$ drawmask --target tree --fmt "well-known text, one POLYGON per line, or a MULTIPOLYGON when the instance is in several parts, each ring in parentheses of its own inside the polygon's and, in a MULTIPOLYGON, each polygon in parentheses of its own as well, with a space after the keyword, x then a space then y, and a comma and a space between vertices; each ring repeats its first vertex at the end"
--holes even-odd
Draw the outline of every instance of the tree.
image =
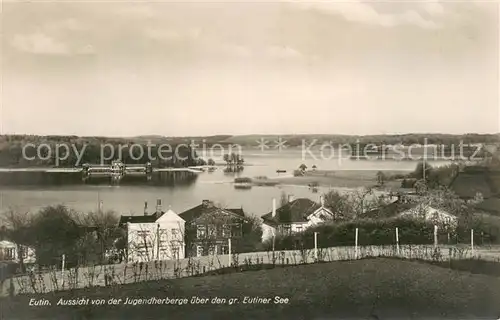
POLYGON ((262 248, 262 227, 261 222, 259 218, 255 216, 249 217, 247 216, 243 222, 242 227, 242 237, 236 241, 235 253, 240 253, 258 251, 262 248))
POLYGON ((334 220, 348 220, 363 217, 363 216, 367 210, 380 206, 383 201, 379 198, 373 197, 373 191, 368 188, 359 190, 346 194, 342 194, 334 190, 330 191, 324 195, 325 206, 334 214, 334 220), (371 194, 372 198, 368 198, 371 194))
POLYGON ((81 244, 83 245, 84 243, 88 246, 93 246, 92 252, 96 254, 97 258, 100 263, 105 263, 107 252, 114 249, 118 250, 115 245, 119 239, 124 237, 124 230, 118 226, 119 219, 117 214, 113 211, 100 211, 90 212, 86 215, 84 214, 78 215, 77 222, 81 227, 85 228, 89 231, 95 232, 96 237, 86 237, 89 239, 81 244))
POLYGON ((34 216, 31 224, 30 231, 33 237, 33 244, 35 248, 38 264, 43 265, 59 265, 62 254, 66 254, 66 259, 67 265, 77 265, 79 256, 77 245, 80 239, 86 232, 80 228, 74 218, 75 212, 62 205, 56 206, 49 206, 42 209, 34 216))
POLYGON ((421 180, 417 180, 414 185, 415 191, 418 195, 424 195, 428 190, 427 184, 425 180, 423 179, 419 179, 421 180))
POLYGON ((325 207, 329 209, 334 215, 334 220, 345 220, 353 218, 353 213, 352 206, 349 199, 350 198, 346 195, 341 194, 337 191, 333 190, 324 195, 324 199, 325 207))
POLYGON ((385 174, 381 171, 378 171, 376 175, 377 180, 377 184, 380 186, 383 186, 385 184, 386 178, 385 174))

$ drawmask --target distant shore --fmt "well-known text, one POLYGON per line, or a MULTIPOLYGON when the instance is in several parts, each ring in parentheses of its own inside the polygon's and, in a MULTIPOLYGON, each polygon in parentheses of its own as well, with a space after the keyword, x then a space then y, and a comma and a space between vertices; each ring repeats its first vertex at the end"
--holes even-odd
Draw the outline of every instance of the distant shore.
MULTIPOLYGON (((365 187, 372 187, 377 186, 377 182, 376 175, 378 170, 319 170, 315 171, 308 171, 302 176, 291 176, 270 178, 269 180, 278 182, 283 185, 309 186, 326 187, 344 187, 348 188, 365 187)), ((389 188, 399 188, 401 182, 397 180, 389 180, 384 183, 384 187, 389 188)), ((396 174, 408 174, 408 171, 400 170, 392 170, 388 171, 383 171, 386 176, 390 176, 396 174)))

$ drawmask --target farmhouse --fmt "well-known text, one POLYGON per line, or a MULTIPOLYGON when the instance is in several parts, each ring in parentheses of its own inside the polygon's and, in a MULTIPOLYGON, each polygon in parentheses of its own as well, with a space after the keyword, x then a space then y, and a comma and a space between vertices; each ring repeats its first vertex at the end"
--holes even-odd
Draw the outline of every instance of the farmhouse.
POLYGON ((333 213, 324 206, 323 196, 320 197, 320 204, 306 198, 293 199, 293 196, 289 196, 288 203, 279 208, 276 208, 276 199, 273 199, 273 210, 261 217, 263 221, 262 230, 263 228, 262 241, 265 241, 270 239, 277 234, 288 234, 302 231, 309 227, 333 218, 333 213))
POLYGON ((166 212, 162 211, 161 200, 157 200, 156 212, 148 214, 146 201, 143 216, 121 216, 119 224, 127 229, 127 249, 126 254, 128 262, 144 262, 156 260, 164 260, 181 259, 185 257, 185 248, 184 237, 185 221, 170 209, 166 212))
POLYGON ((231 209, 227 209, 216 206, 211 200, 203 200, 201 204, 185 211, 178 215, 186 221, 186 234, 185 238, 186 246, 186 252, 188 256, 201 256, 213 254, 229 254, 230 240, 233 246, 244 236, 244 230, 243 226, 246 219, 245 214, 242 208, 231 209))
POLYGON ((500 191, 500 171, 481 166, 471 166, 463 168, 454 178, 448 187, 457 194, 461 198, 465 200, 473 200, 479 196, 485 199, 498 195, 500 191))

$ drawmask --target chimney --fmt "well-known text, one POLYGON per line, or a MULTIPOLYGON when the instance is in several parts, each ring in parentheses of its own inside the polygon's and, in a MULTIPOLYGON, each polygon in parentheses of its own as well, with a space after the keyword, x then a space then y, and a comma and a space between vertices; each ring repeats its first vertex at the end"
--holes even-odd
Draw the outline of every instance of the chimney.
POLYGON ((274 218, 276 215, 276 200, 274 197, 273 200, 272 205, 273 203, 272 212, 272 217, 274 218))
POLYGON ((146 216, 147 215, 148 203, 149 202, 145 201, 144 206, 144 216, 146 216))
POLYGON ((294 195, 288 195, 288 202, 290 202, 294 201, 294 195))
POLYGON ((158 214, 160 214, 162 209, 161 200, 162 199, 157 199, 156 212, 158 214))
POLYGON ((322 194, 320 197, 320 204, 323 208, 324 204, 324 197, 322 194))

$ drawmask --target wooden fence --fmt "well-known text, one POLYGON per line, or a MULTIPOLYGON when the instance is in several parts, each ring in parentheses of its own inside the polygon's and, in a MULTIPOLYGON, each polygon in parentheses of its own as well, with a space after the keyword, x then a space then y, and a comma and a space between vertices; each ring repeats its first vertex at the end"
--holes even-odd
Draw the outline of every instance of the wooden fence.
POLYGON ((241 269, 242 266, 257 265, 293 265, 335 261, 351 260, 372 257, 398 257, 408 259, 415 259, 441 261, 446 261, 452 259, 469 259, 473 258, 496 261, 500 261, 500 247, 476 247, 472 251, 470 246, 456 246, 443 245, 439 246, 415 245, 391 246, 360 246, 338 247, 298 250, 258 252, 227 255, 216 255, 174 260, 154 261, 139 263, 104 265, 82 267, 65 270, 33 271, 7 279, 1 285, 0 296, 35 293, 45 293, 49 292, 99 286, 107 286, 156 280, 181 278, 201 275, 208 272, 229 267, 241 269))

